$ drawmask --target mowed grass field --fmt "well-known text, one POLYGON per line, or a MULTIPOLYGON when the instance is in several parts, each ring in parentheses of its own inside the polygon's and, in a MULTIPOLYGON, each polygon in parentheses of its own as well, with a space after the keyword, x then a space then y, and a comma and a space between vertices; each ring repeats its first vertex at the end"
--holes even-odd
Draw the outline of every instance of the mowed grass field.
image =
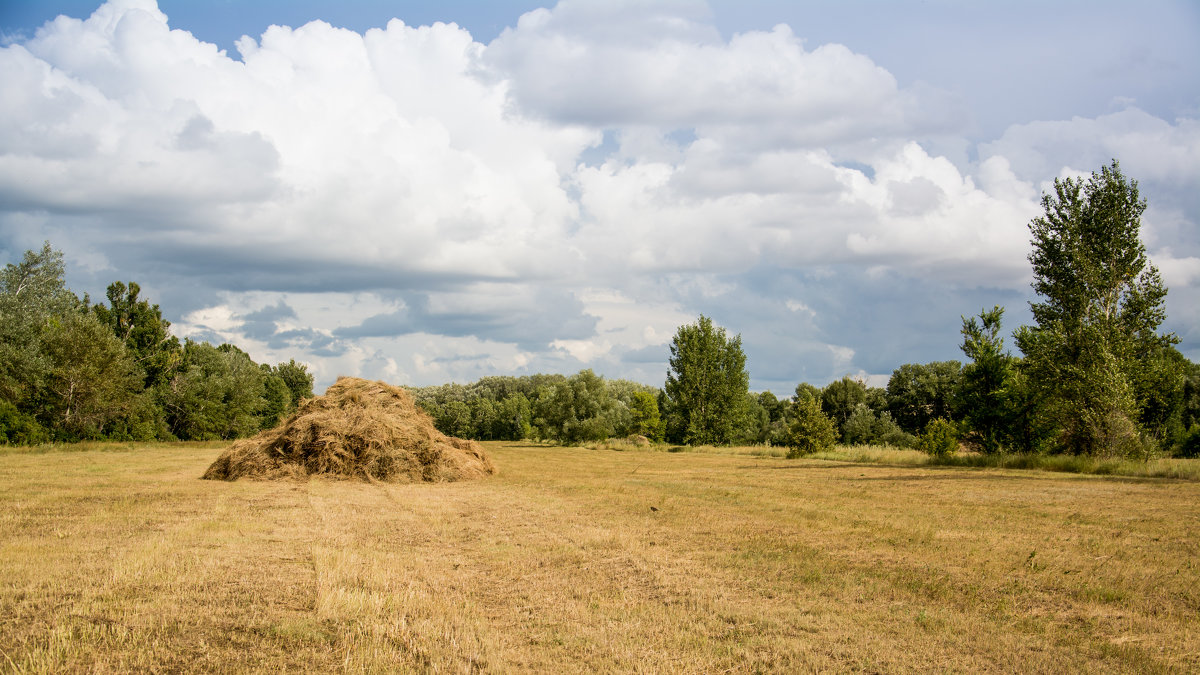
POLYGON ((628 451, 487 443, 501 473, 487 480, 453 484, 385 485, 357 481, 211 482, 198 479, 221 445, 117 446, 38 454, 0 448, 0 670, 22 672, 202 671, 537 672, 1200 672, 1200 482, 958 467, 911 467, 715 454, 628 451))

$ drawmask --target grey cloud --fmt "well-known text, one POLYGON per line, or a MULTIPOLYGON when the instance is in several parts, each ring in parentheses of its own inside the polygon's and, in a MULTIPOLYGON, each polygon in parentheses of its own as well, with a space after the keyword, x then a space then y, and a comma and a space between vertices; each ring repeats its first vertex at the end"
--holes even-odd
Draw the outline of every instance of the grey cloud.
POLYGON ((670 353, 668 345, 649 345, 645 347, 624 351, 620 356, 621 363, 636 364, 652 364, 661 363, 665 369, 670 353))
POLYGON ((245 337, 265 344, 271 350, 297 349, 322 357, 335 357, 346 353, 348 346, 346 342, 314 328, 296 328, 281 330, 280 323, 285 320, 298 318, 295 310, 281 299, 274 304, 235 317, 241 321, 239 332, 245 337))
POLYGON ((259 310, 242 315, 238 317, 242 322, 241 330, 243 334, 250 338, 262 341, 268 341, 274 339, 278 332, 278 323, 279 319, 296 318, 295 311, 282 300, 279 300, 276 305, 265 307, 259 310))
POLYGON ((441 357, 435 357, 429 361, 433 363, 457 363, 477 361, 482 361, 487 359, 491 355, 483 353, 476 353, 472 354, 465 354, 441 357))
POLYGON ((269 345, 272 349, 279 349, 289 346, 305 350, 317 356, 324 357, 338 357, 348 352, 349 346, 346 342, 314 329, 295 329, 277 333, 269 345))
POLYGON ((595 335, 596 319, 583 313, 583 305, 569 293, 538 287, 527 301, 514 307, 499 303, 493 308, 478 308, 472 311, 445 310, 433 307, 428 294, 413 293, 405 296, 407 306, 395 312, 369 317, 357 326, 339 328, 333 332, 336 337, 348 339, 427 333, 455 337, 475 336, 485 339, 514 344, 525 350, 538 351, 546 349, 550 342, 560 339, 583 339, 595 335))
POLYGON ((1028 321, 1027 294, 1004 289, 968 288, 891 273, 870 274, 855 266, 804 269, 761 266, 742 275, 721 278, 727 291, 712 296, 692 291, 681 297, 680 303, 697 309, 734 334, 742 334, 752 389, 789 394, 797 383, 804 381, 820 385, 849 373, 888 374, 903 363, 961 359, 960 315, 970 316, 998 304, 1006 307, 1005 333, 1028 321), (789 311, 784 301, 787 297, 803 303, 810 311, 789 311), (844 358, 838 354, 854 353, 844 358))

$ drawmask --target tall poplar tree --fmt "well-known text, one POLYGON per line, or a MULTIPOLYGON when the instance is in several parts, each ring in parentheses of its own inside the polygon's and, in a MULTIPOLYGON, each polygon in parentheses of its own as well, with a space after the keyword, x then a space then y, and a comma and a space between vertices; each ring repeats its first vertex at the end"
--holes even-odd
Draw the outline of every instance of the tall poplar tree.
POLYGON ((715 327, 709 318, 701 315, 696 323, 680 326, 670 347, 671 354, 665 392, 668 405, 668 433, 672 440, 692 444, 725 444, 730 442, 744 409, 749 380, 745 365, 746 358, 741 345, 741 336, 728 337, 724 328, 715 327))
POLYGON ((1136 181, 1125 178, 1116 161, 1085 179, 1056 179, 1053 194, 1043 194, 1044 215, 1030 222, 1033 250, 1029 257, 1034 273, 1033 288, 1043 300, 1030 304, 1036 326, 1020 328, 1014 337, 1025 358, 1024 368, 1041 399, 1043 409, 1054 430, 1059 448, 1073 454, 1126 454, 1139 448, 1141 401, 1148 392, 1139 392, 1138 383, 1172 381, 1169 372, 1147 377, 1147 371, 1157 369, 1161 352, 1179 340, 1173 334, 1161 335, 1156 331, 1165 317, 1164 301, 1167 291, 1156 268, 1149 264, 1139 233, 1146 202, 1140 197, 1136 181))

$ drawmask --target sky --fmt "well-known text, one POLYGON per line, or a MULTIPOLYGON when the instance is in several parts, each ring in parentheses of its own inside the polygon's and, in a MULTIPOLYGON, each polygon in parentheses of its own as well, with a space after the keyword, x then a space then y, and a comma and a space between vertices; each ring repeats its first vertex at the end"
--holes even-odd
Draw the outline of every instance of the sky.
POLYGON ((1183 354, 1200 361, 1200 8, 1193 0, 1010 2, 926 0, 920 2, 719 0, 403 1, 0 0, 0 264, 48 241, 66 256, 68 286, 99 301, 111 281, 136 281, 181 337, 237 344, 258 361, 307 363, 320 391, 342 374, 421 386, 499 375, 594 372, 662 386, 674 331, 703 314, 742 339, 753 390, 787 395, 802 381, 820 385, 849 374, 880 386, 899 365, 961 358, 961 317, 1004 305, 1006 333, 1030 321, 1029 223, 1056 178, 1086 175, 1116 158, 1148 202, 1141 237, 1169 289, 1165 330, 1178 334, 1183 354))

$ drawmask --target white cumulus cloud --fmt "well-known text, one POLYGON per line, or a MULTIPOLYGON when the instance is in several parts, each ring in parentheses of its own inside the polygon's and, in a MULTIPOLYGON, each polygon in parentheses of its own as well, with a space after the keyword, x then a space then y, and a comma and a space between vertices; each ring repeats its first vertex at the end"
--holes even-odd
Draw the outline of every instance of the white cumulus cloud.
POLYGON ((1189 116, 1166 120, 1131 106, 1105 115, 1016 125, 979 146, 965 139, 966 101, 931 85, 902 83, 870 55, 839 44, 809 44, 796 26, 780 25, 722 36, 704 2, 567 0, 526 14, 487 45, 456 24, 411 26, 398 19, 360 33, 319 21, 241 38, 233 55, 176 28, 152 0, 111 0, 86 19, 60 17, 0 52, 0 242, 9 261, 48 238, 67 253, 79 291, 97 292, 118 276, 152 290, 181 335, 235 341, 260 359, 307 361, 326 383, 341 372, 426 384, 503 372, 573 371, 582 367, 659 384, 665 371, 666 345, 677 326, 705 313, 744 338, 756 384, 789 390, 802 378, 822 381, 850 373, 884 373, 903 362, 956 357, 958 316, 1007 302, 1017 322, 1028 295, 1028 221, 1039 213, 1040 191, 1064 170, 1091 171, 1116 156, 1152 202, 1145 219, 1148 248, 1173 285, 1170 302, 1199 296, 1196 184, 1200 184, 1200 122, 1189 116))

